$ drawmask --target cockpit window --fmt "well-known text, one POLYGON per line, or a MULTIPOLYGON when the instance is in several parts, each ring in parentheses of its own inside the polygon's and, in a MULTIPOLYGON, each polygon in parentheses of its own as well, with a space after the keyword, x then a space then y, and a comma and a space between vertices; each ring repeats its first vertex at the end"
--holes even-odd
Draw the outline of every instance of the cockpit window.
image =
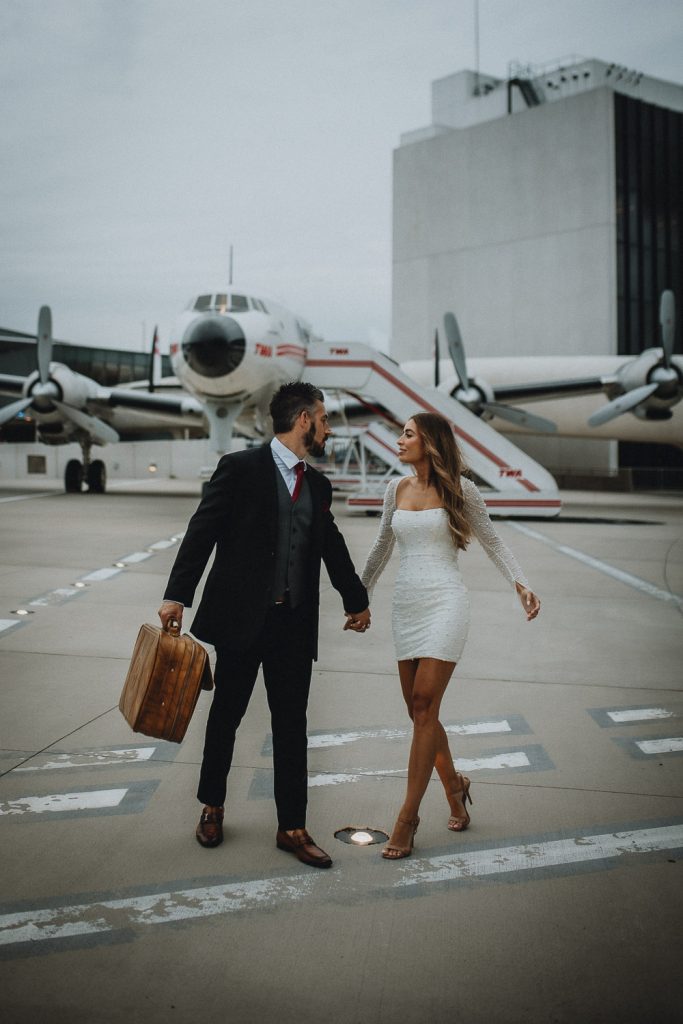
POLYGON ((215 307, 218 312, 225 313, 227 309, 228 299, 228 295, 224 293, 220 293, 215 296, 215 307))
POLYGON ((201 312, 207 311, 211 308, 212 300, 212 295, 199 295, 194 304, 194 310, 201 312))
POLYGON ((269 312, 265 304, 262 300, 257 300, 259 303, 259 307, 264 313, 268 314, 269 312))
POLYGON ((249 307, 248 301, 246 296, 233 293, 231 296, 230 309, 231 311, 238 312, 247 311, 249 307))

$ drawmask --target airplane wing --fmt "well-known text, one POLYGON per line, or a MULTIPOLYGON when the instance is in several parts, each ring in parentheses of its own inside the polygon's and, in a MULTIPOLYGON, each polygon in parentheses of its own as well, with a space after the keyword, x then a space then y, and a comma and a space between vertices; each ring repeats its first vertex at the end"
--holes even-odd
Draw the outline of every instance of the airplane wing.
POLYGON ((25 381, 24 377, 6 374, 0 374, 0 394, 12 396, 22 393, 23 386, 25 381))
POLYGON ((512 385, 495 385, 495 401, 510 402, 520 402, 537 401, 591 394, 604 390, 616 381, 616 377, 610 376, 602 376, 562 380, 542 381, 512 385))
POLYGON ((116 388, 98 388, 90 401, 90 405, 102 405, 112 408, 121 407, 146 412, 196 417, 200 421, 204 414, 204 408, 199 401, 183 392, 176 395, 151 393, 147 391, 116 388))

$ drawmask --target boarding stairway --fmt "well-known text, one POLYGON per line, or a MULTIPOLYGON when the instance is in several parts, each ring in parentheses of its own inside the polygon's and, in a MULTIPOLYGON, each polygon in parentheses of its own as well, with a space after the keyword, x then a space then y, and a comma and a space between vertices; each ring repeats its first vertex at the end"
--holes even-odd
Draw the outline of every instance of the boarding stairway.
MULTIPOLYGON (((447 394, 418 384, 404 373, 393 360, 368 346, 359 343, 335 344, 316 342, 309 346, 304 375, 306 380, 327 391, 341 391, 364 404, 380 404, 397 427, 417 412, 438 412, 450 421, 467 464, 474 474, 492 490, 483 492, 490 515, 550 517, 560 514, 561 502, 556 483, 551 474, 508 439, 447 394)), ((373 422, 366 429, 370 442, 388 465, 398 464, 395 436, 384 428, 381 434, 373 422)), ((364 506, 362 493, 349 498, 349 507, 381 508, 381 496, 376 493, 364 496, 368 504, 364 506)))

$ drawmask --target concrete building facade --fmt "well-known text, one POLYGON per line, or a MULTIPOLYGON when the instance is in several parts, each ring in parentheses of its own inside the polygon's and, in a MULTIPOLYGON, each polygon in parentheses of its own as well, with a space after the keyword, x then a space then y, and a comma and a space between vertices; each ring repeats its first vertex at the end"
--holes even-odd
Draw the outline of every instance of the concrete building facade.
POLYGON ((513 68, 505 81, 465 70, 432 83, 432 125, 403 135, 393 157, 393 224, 392 356, 398 360, 431 358, 434 334, 447 310, 455 311, 469 356, 631 354, 658 343, 657 300, 662 288, 673 288, 682 306, 683 87, 598 61, 575 59, 543 68, 513 68))

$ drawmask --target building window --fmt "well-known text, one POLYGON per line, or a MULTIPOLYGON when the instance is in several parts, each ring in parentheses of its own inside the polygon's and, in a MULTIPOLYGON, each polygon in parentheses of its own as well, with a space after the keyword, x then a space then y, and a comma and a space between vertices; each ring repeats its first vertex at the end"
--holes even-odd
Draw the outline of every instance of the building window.
MULTIPOLYGON (((680 310, 683 305, 683 287, 681 252, 683 247, 681 209, 683 193, 683 115, 615 92, 615 128, 618 354, 637 355, 645 348, 660 345, 659 302, 663 289, 673 289, 680 310)), ((676 352, 683 351, 679 316, 675 344, 676 352)))

